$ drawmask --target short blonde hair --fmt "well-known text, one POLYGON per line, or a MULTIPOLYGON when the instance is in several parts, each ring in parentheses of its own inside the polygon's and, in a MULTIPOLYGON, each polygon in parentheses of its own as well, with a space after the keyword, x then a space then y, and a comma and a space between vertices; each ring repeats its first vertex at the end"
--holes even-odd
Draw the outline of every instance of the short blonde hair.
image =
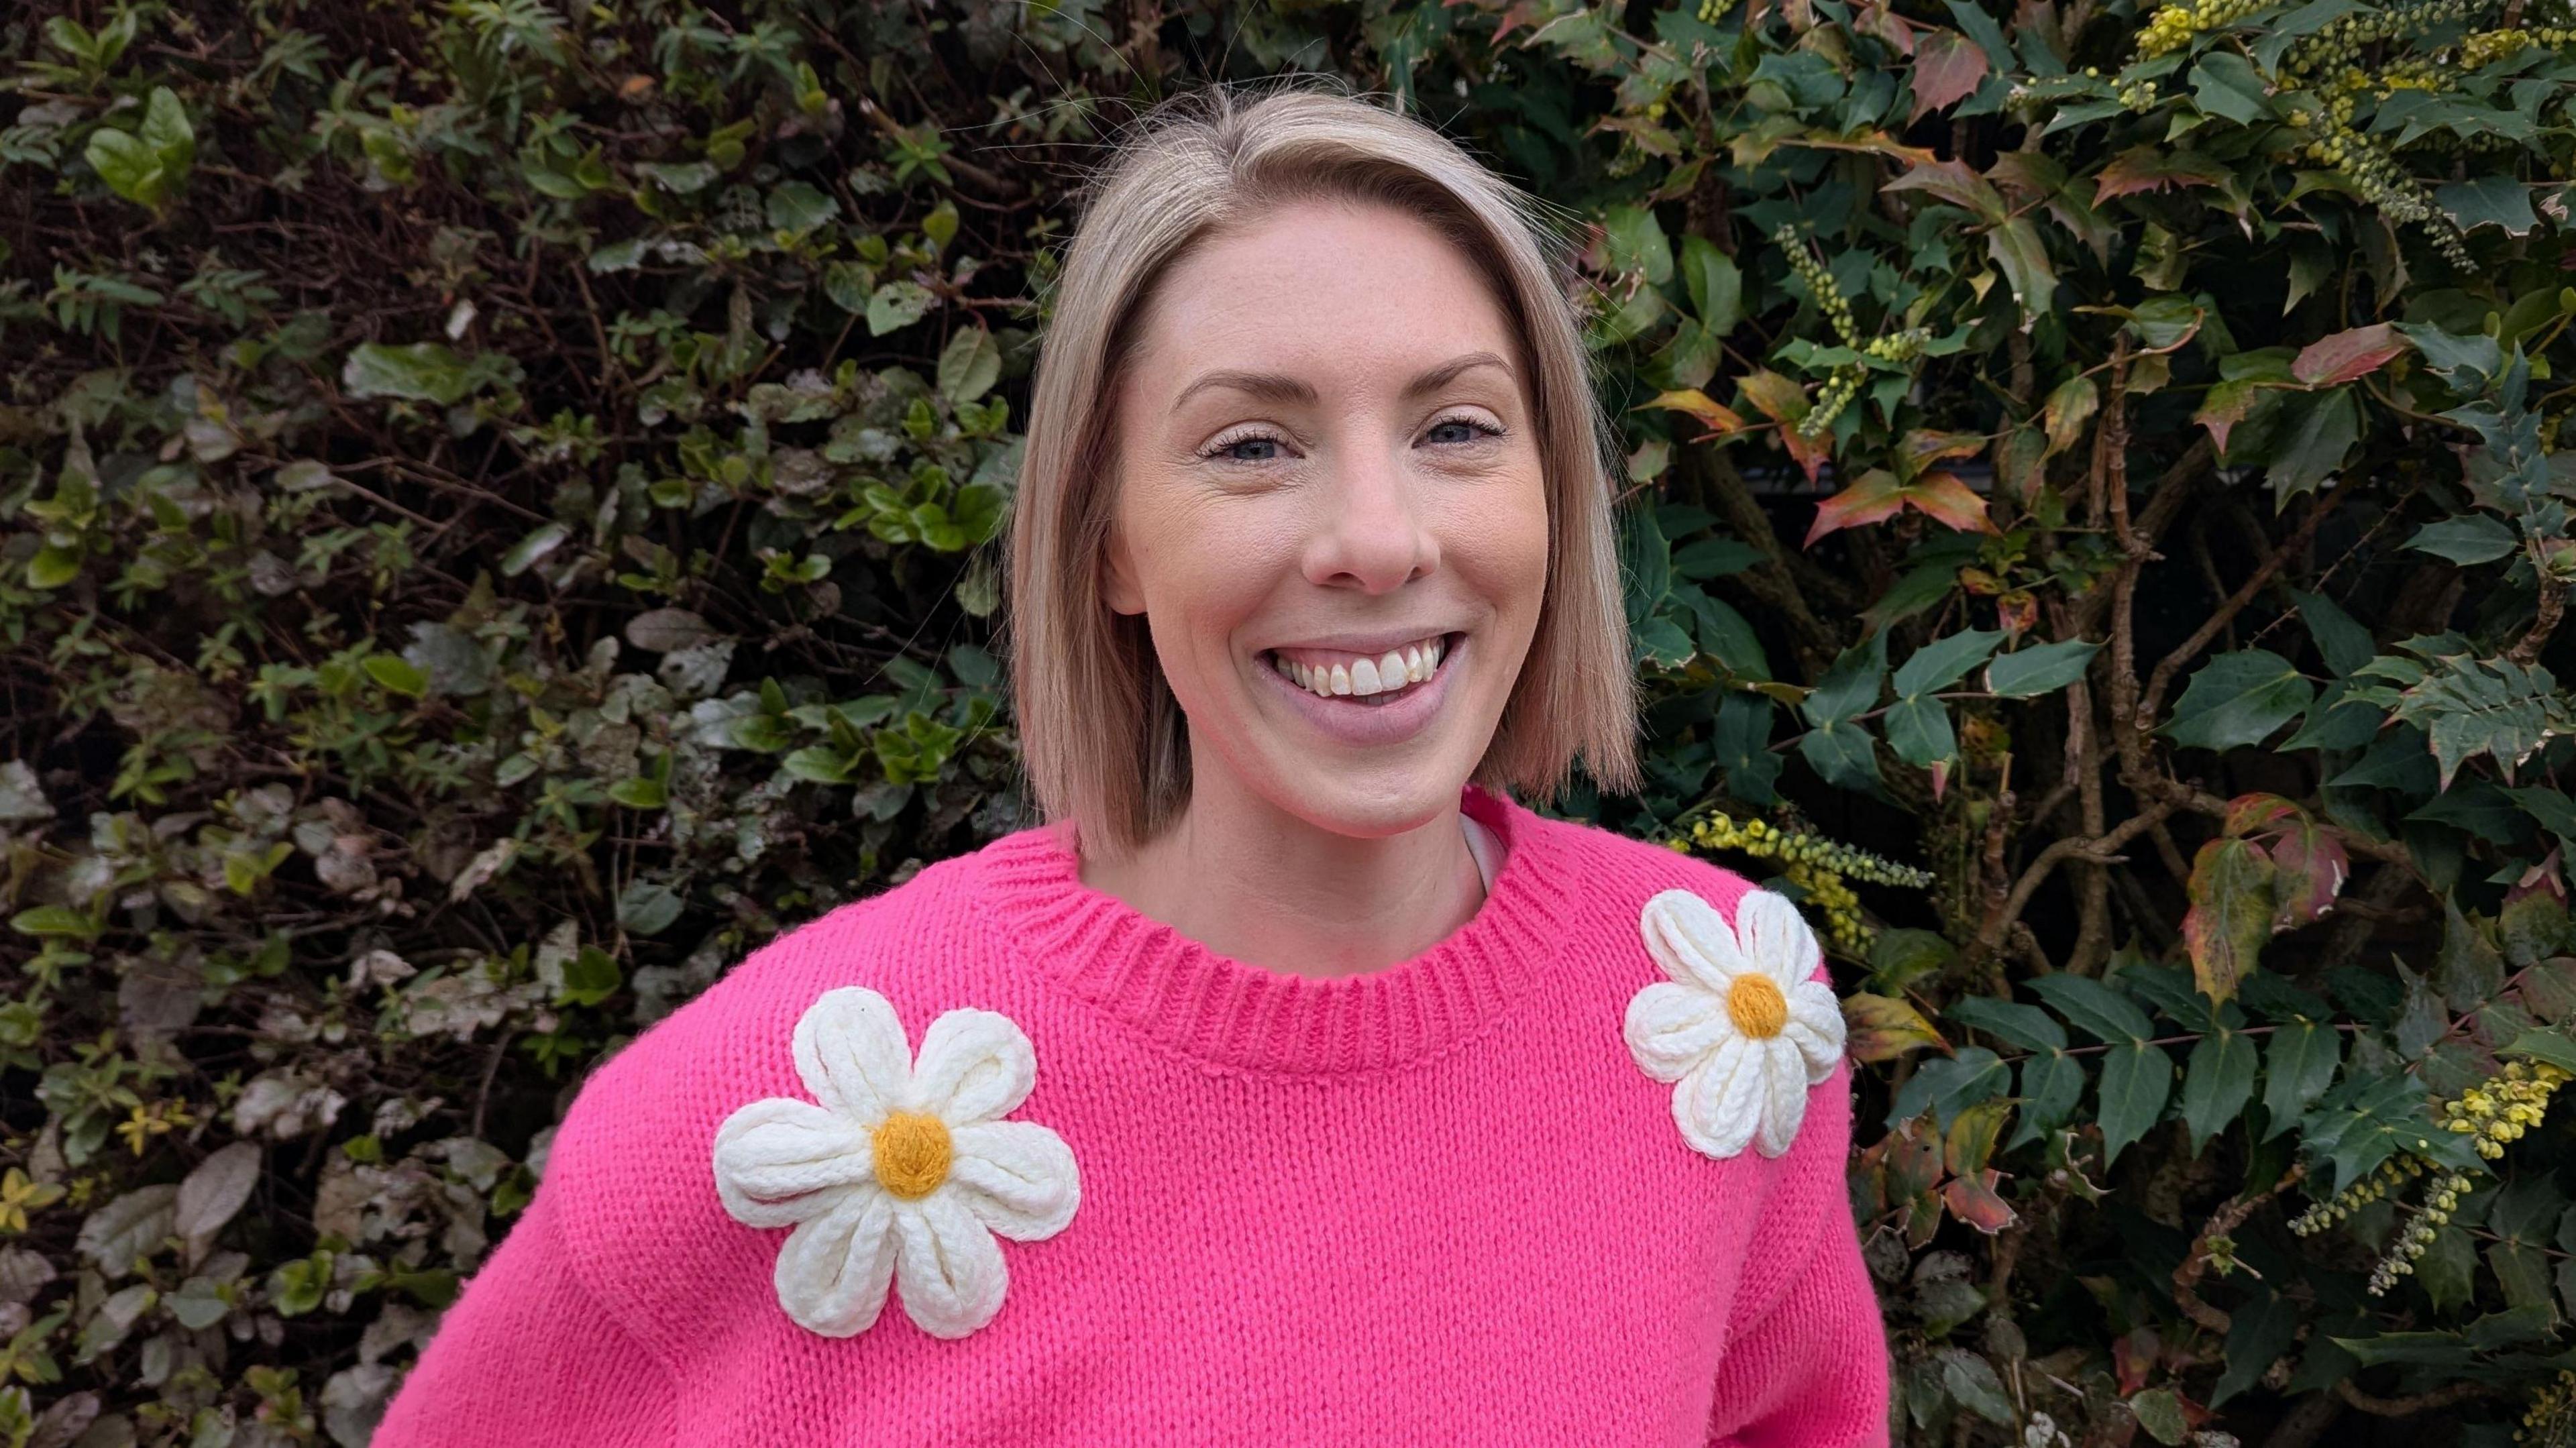
POLYGON ((1596 379, 1569 288, 1578 282, 1569 244, 1536 202, 1425 124, 1360 98, 1291 80, 1249 98, 1221 86, 1189 92, 1139 118, 1086 189, 1036 369, 1017 495, 1008 526, 1008 655, 1026 772, 1044 818, 1074 821, 1086 850, 1116 858, 1158 834, 1188 802, 1191 776, 1184 717, 1156 659, 1144 618, 1111 610, 1102 577, 1114 505, 1116 397, 1150 291, 1178 260, 1213 237, 1249 226, 1284 203, 1322 198, 1390 205, 1428 222, 1460 247, 1492 284, 1523 349, 1548 497, 1550 552, 1544 598, 1529 653, 1474 780, 1553 798, 1579 753, 1591 778, 1616 793, 1637 788, 1635 689, 1611 508, 1620 448, 1594 392, 1596 379))

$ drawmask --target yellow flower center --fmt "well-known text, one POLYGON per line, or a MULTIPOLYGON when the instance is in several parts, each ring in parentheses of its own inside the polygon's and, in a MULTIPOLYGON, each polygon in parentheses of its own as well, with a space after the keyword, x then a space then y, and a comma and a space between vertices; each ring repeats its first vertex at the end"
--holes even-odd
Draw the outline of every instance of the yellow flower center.
POLYGON ((1728 990, 1727 1005, 1733 1023, 1745 1035, 1756 1038, 1770 1038, 1780 1034, 1787 1022, 1787 1005, 1783 993, 1773 981, 1758 972, 1746 972, 1735 979, 1728 990))
POLYGON ((882 1186, 895 1197, 911 1200, 927 1196, 945 1181, 952 1163, 952 1140, 946 1125, 936 1116, 895 1110, 872 1131, 874 1172, 882 1186))

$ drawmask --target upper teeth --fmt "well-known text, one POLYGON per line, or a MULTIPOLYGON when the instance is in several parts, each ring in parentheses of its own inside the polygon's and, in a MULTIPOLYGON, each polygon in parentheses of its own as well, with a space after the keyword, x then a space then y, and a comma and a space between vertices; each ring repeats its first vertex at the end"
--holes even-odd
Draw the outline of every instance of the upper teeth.
POLYGON ((1306 650, 1310 657, 1299 659, 1273 652, 1274 667, 1299 685, 1319 695, 1365 696, 1401 688, 1428 679, 1438 668, 1444 651, 1443 636, 1433 636, 1374 657, 1306 650))

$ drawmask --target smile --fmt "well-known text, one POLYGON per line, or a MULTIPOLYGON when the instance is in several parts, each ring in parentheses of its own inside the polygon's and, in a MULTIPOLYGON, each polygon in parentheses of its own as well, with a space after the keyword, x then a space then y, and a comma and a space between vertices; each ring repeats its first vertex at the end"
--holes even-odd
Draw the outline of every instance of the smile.
POLYGON ((1318 698, 1342 698, 1379 707, 1406 696, 1435 677, 1448 650, 1449 634, 1433 634, 1375 655, 1324 649, 1293 648, 1266 651, 1273 670, 1318 698))

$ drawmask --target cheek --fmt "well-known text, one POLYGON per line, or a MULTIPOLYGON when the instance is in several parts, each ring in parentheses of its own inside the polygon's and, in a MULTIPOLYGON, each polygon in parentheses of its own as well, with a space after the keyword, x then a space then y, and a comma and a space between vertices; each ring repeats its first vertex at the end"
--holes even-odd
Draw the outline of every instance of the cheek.
POLYGON ((1126 518, 1128 547, 1136 585, 1158 627, 1157 638, 1166 654, 1198 653, 1204 644, 1222 649, 1228 636, 1267 596, 1280 565, 1281 530, 1258 526, 1252 510, 1215 503, 1191 501, 1141 505, 1126 518))
POLYGON ((1533 478, 1480 495, 1473 510, 1456 520, 1451 535, 1460 570, 1474 581, 1478 591, 1507 620, 1534 618, 1545 590, 1550 549, 1548 508, 1543 485, 1533 478))

